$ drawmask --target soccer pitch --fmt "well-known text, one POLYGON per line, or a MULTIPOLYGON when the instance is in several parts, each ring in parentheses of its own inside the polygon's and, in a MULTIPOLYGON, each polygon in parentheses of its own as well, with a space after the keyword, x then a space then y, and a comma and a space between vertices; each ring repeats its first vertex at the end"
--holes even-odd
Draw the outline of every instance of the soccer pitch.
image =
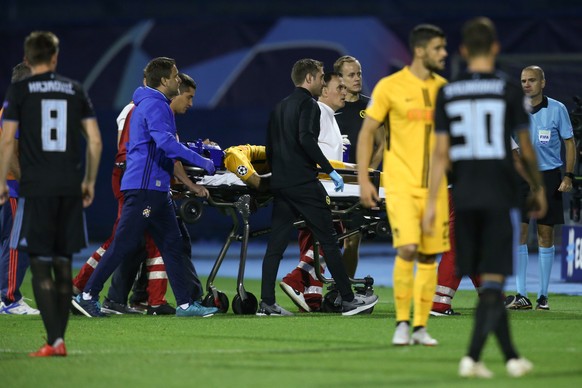
MULTIPOLYGON (((489 340, 482 358, 496 376, 491 380, 467 380, 457 377, 457 366, 468 344, 476 295, 474 291, 458 291, 453 306, 463 315, 452 317, 431 317, 428 330, 441 344, 436 347, 393 347, 390 343, 394 327, 394 311, 391 288, 378 286, 375 290, 380 299, 372 315, 348 317, 331 314, 298 314, 293 317, 263 317, 234 315, 231 308, 228 313, 208 318, 182 318, 162 316, 115 316, 100 319, 71 316, 66 341, 69 354, 66 358, 29 358, 26 353, 37 350, 43 343, 45 334, 40 316, 0 316, 0 387, 7 387, 210 387, 387 387, 465 387, 469 386, 522 387, 573 387, 582 385, 582 298, 577 296, 550 295, 551 311, 510 311, 512 333, 520 354, 534 362, 534 373, 515 380, 506 375, 501 355, 495 340, 489 340)), ((215 283, 232 301, 237 280, 230 278, 218 278, 215 283)), ((287 297, 277 288, 278 303, 292 311, 298 311, 287 297)), ((261 284, 255 280, 245 281, 247 289, 257 295, 261 284)), ((22 290, 25 295, 32 296, 30 279, 26 279, 22 290)))

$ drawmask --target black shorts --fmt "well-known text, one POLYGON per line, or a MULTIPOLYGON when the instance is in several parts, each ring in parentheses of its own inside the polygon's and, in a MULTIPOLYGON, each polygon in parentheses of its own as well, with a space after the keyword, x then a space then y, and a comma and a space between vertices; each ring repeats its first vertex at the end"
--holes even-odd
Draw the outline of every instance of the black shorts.
MULTIPOLYGON (((546 215, 542 218, 537 220, 537 224, 547 225, 551 226, 556 225, 560 225, 564 223, 564 215, 562 193, 558 189, 562 181, 562 178, 560 169, 555 169, 553 170, 543 171, 541 172, 545 187, 545 191, 548 208, 546 215)), ((522 207, 522 223, 529 223, 530 219, 527 215, 527 210, 522 207)), ((525 191, 525 198, 529 194, 529 190, 525 191)), ((525 199, 521 202, 525 204, 525 199)))
POLYGON ((519 241, 519 209, 467 209, 461 210, 457 208, 455 216, 455 228, 457 263, 457 272, 458 276, 469 275, 475 275, 484 273, 506 275, 511 275, 513 271, 513 260, 516 255, 519 241))
POLYGON ((37 197, 19 198, 19 202, 10 243, 10 247, 19 249, 35 256, 69 256, 87 245, 87 236, 81 196, 51 196, 49 197, 37 197))

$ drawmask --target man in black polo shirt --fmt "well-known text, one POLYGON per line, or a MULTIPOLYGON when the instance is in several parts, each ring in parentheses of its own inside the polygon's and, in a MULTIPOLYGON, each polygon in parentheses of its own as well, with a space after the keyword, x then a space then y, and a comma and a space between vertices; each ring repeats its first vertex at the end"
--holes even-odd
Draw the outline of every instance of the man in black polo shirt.
POLYGON ((289 242, 289 235, 293 228, 293 223, 300 214, 321 245, 325 255, 328 267, 336 283, 342 302, 343 315, 353 315, 372 308, 377 302, 377 296, 354 295, 342 262, 337 236, 333 226, 331 211, 329 207, 329 198, 323 186, 317 178, 317 164, 334 182, 336 191, 343 190, 343 180, 326 159, 317 142, 320 130, 320 110, 314 98, 320 95, 323 87, 323 63, 312 59, 302 59, 295 63, 292 70, 291 77, 296 87, 293 93, 280 102, 271 114, 268 126, 266 147, 267 159, 272 170, 271 189, 274 195, 272 222, 272 229, 266 253, 263 260, 261 298, 257 315, 293 315, 275 303, 275 285, 278 268, 284 252, 289 242))

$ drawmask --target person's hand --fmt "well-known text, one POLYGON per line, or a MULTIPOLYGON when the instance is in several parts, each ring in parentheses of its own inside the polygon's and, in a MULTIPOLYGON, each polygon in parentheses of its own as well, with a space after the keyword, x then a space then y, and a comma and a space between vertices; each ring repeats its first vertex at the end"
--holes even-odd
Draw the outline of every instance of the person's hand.
POLYGON ((545 190, 542 186, 535 191, 532 191, 529 195, 526 201, 526 209, 527 213, 530 218, 538 219, 542 218, 546 215, 547 209, 547 202, 545 194, 545 190))
POLYGON ((367 177, 364 179, 359 180, 360 190, 360 201, 363 206, 367 208, 372 208, 377 206, 380 199, 378 192, 376 188, 367 177))
POLYGON ((341 191, 343 192, 344 186, 344 182, 342 177, 334 170, 329 174, 329 175, 332 180, 333 181, 335 186, 334 189, 336 192, 341 191))
POLYGON ((342 135, 342 151, 344 151, 345 152, 347 148, 346 146, 349 145, 351 145, 351 143, 348 138, 348 135, 344 135, 346 134, 342 135))
POLYGON ((192 184, 188 186, 189 190, 194 193, 196 197, 200 197, 207 198, 209 197, 209 193, 207 189, 204 186, 196 184, 192 184))
POLYGON ((569 192, 572 190, 573 186, 573 182, 571 178, 569 177, 564 177, 558 189, 558 191, 563 192, 569 192))
POLYGON ((82 182, 81 188, 82 190, 82 195, 83 207, 86 208, 92 204, 94 197, 94 183, 92 183, 82 182))
POLYGON ((4 183, 0 183, 0 205, 4 204, 8 199, 9 195, 9 189, 5 181, 4 183))
POLYGON ((206 161, 205 160, 204 164, 203 168, 207 171, 208 175, 214 175, 214 174, 216 170, 213 161, 210 159, 206 159, 205 157, 206 161))
POLYGON ((430 201, 427 205, 422 221, 422 230, 424 234, 429 236, 433 236, 434 232, 434 226, 436 218, 436 211, 435 204, 430 201))

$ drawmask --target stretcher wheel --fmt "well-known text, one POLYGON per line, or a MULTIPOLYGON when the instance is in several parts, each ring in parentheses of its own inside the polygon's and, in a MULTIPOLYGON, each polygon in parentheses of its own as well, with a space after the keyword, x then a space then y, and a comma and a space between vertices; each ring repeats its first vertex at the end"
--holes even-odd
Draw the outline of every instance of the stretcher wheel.
POLYGON ((202 305, 206 307, 217 307, 220 313, 226 313, 229 308, 229 300, 225 293, 218 291, 217 294, 217 299, 215 299, 212 292, 208 293, 203 300, 202 305))
POLYGON ((182 220, 186 223, 193 223, 197 222, 200 218, 203 212, 203 208, 202 204, 194 199, 187 199, 181 202, 179 209, 179 215, 182 220))
POLYGON ((232 302, 232 308, 234 313, 240 315, 253 315, 257 312, 258 304, 257 298, 251 293, 247 292, 247 299, 243 301, 241 297, 237 294, 234 298, 232 302))
POLYGON ((390 233, 390 228, 389 224, 385 221, 379 221, 376 225, 375 230, 376 234, 380 236, 388 236, 390 233))
POLYGON ((335 303, 339 295, 339 291, 335 290, 331 290, 325 294, 323 299, 322 308, 323 312, 330 313, 340 313, 342 312, 342 308, 341 304, 337 305, 335 303))

